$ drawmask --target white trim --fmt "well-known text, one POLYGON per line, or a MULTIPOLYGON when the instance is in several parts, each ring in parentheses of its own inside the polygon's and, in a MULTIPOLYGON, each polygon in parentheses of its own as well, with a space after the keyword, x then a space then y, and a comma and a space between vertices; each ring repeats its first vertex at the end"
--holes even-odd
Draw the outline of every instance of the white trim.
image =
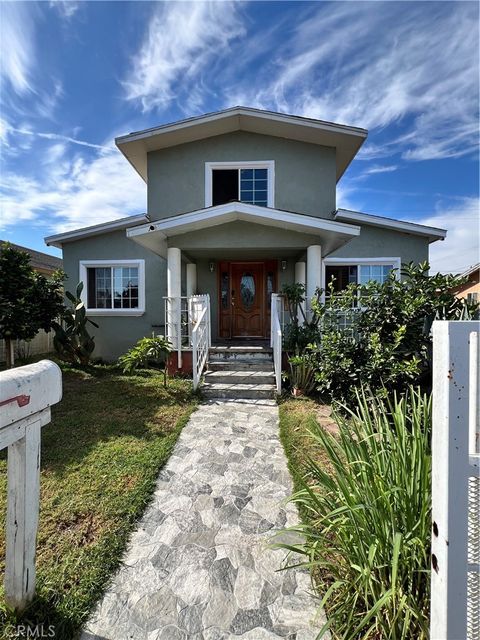
POLYGON ((218 121, 230 116, 253 116, 257 118, 298 125, 300 127, 305 127, 335 133, 349 134, 355 136, 366 138, 368 134, 367 130, 362 128, 295 115, 285 114, 258 109, 251 107, 236 106, 231 108, 212 113, 194 117, 140 131, 135 132, 114 138, 117 146, 132 141, 142 140, 160 134, 168 133, 191 127, 198 124, 218 121))
POLYGON ((143 259, 127 260, 115 260, 83 260, 79 261, 79 281, 83 282, 84 286, 81 297, 89 316, 142 316, 145 312, 145 262, 143 259), (138 268, 138 290, 139 304, 138 308, 130 309, 92 309, 88 308, 88 290, 87 267, 125 267, 128 266, 138 268))
POLYGON ((148 219, 147 214, 138 214, 140 215, 131 216, 124 218, 67 232, 46 237, 44 239, 46 245, 62 248, 63 243, 76 240, 85 237, 93 236, 116 230, 122 230, 138 224, 148 219))
POLYGON ((367 225, 378 226, 386 228, 391 228, 400 231, 428 237, 430 242, 446 239, 447 231, 443 229, 432 227, 410 222, 396 220, 384 217, 340 209, 335 212, 335 219, 344 220, 348 222, 356 222, 367 225))
POLYGON ((127 237, 141 236, 153 232, 159 233, 164 238, 236 220, 256 221, 260 224, 275 226, 280 226, 307 233, 318 233, 324 231, 342 234, 353 237, 360 235, 360 227, 331 220, 254 205, 244 203, 234 202, 203 209, 152 222, 127 229, 127 237))
POLYGON ((322 275, 321 277, 322 287, 325 291, 326 283, 326 271, 325 267, 329 265, 336 265, 341 266, 345 265, 350 266, 387 265, 393 264, 393 270, 396 278, 400 278, 401 261, 401 257, 385 257, 363 258, 349 258, 333 257, 329 258, 327 257, 322 262, 322 275))
POLYGON ((267 207, 274 208, 275 178, 275 163, 272 159, 268 161, 239 161, 217 162, 205 162, 205 207, 212 207, 212 171, 215 169, 238 169, 239 176, 238 196, 240 200, 240 169, 258 169, 263 168, 267 169, 267 207))
POLYGON ((256 134, 273 136, 288 140, 293 140, 336 148, 336 182, 340 179, 367 137, 368 132, 364 129, 334 123, 250 108, 237 106, 223 111, 208 114, 132 133, 115 139, 116 145, 143 179, 148 182, 147 161, 147 154, 152 151, 175 146, 237 131, 245 131, 256 134))

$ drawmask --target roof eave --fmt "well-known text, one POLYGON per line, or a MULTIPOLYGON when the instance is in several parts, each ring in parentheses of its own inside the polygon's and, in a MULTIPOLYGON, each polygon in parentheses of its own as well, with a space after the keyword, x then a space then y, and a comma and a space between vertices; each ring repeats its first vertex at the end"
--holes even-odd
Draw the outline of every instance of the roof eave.
POLYGON ((350 222, 354 222, 368 226, 374 226, 406 233, 427 237, 430 243, 440 240, 444 240, 447 234, 447 230, 443 229, 400 220, 353 211, 338 209, 335 213, 335 219, 344 220, 350 222))
POLYGON ((44 241, 47 246, 53 246, 61 249, 65 243, 114 231, 128 228, 148 220, 147 214, 141 214, 91 226, 73 230, 59 234, 52 235, 44 238, 44 241))
POLYGON ((338 182, 358 152, 368 135, 368 131, 361 128, 303 117, 243 107, 236 107, 226 110, 192 118, 136 132, 115 138, 115 144, 146 183, 148 178, 146 157, 149 152, 239 130, 251 131, 255 133, 261 133, 255 125, 259 125, 265 135, 273 135, 331 147, 337 148, 337 167, 336 178, 338 182), (297 131, 297 136, 290 134, 285 130, 290 127, 297 131), (316 141, 311 137, 316 134, 324 139, 316 141), (312 136, 306 136, 306 131, 312 132, 312 136), (277 127, 277 133, 272 131, 272 127, 277 127), (343 146, 343 153, 338 152, 343 146), (280 128, 284 127, 283 135, 280 128), (189 128, 191 135, 187 135, 189 128), (336 136, 336 141, 331 139, 336 136))

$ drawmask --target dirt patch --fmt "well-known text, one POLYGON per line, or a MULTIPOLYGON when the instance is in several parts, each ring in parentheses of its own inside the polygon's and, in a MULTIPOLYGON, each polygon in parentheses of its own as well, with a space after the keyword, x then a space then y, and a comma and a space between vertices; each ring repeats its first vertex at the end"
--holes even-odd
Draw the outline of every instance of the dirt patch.
POLYGON ((57 531, 71 539, 78 545, 82 547, 93 543, 97 538, 101 530, 105 528, 105 522, 103 522, 97 517, 89 513, 84 514, 78 513, 64 520, 60 520, 57 524, 57 531))

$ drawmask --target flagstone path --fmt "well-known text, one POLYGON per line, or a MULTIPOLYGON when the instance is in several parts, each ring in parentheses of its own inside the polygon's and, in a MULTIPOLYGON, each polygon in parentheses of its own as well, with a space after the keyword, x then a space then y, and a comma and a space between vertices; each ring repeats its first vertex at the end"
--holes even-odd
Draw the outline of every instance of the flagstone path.
POLYGON ((279 570, 284 563, 285 552, 268 546, 275 531, 297 523, 297 513, 294 505, 283 502, 293 489, 278 431, 278 406, 271 400, 243 401, 213 400, 200 406, 183 430, 171 457, 159 476, 153 500, 132 537, 121 568, 82 635, 82 640, 222 640, 230 639, 269 640, 283 638, 289 640, 314 640, 325 619, 317 613, 318 601, 312 597, 309 574, 299 569, 279 570))

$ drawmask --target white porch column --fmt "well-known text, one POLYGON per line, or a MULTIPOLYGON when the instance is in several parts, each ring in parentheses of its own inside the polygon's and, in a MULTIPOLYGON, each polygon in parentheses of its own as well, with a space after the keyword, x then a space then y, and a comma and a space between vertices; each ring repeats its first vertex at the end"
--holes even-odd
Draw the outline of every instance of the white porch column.
POLYGON ((317 288, 321 287, 321 245, 312 245, 307 248, 307 281, 306 294, 307 310, 310 311, 311 301, 317 288))
MULTIPOLYGON (((295 283, 306 285, 306 262, 295 262, 295 283)), ((305 301, 301 306, 305 314, 305 301)), ((302 320, 301 316, 298 320, 302 320)))
POLYGON ((166 318, 167 328, 167 335, 175 348, 178 349, 180 346, 180 340, 176 339, 180 336, 179 327, 180 323, 181 295, 181 250, 177 248, 168 248, 167 253, 167 295, 169 299, 168 304, 168 318, 166 318))
POLYGON ((186 294, 188 298, 197 293, 197 265, 194 263, 187 263, 186 268, 186 294))

